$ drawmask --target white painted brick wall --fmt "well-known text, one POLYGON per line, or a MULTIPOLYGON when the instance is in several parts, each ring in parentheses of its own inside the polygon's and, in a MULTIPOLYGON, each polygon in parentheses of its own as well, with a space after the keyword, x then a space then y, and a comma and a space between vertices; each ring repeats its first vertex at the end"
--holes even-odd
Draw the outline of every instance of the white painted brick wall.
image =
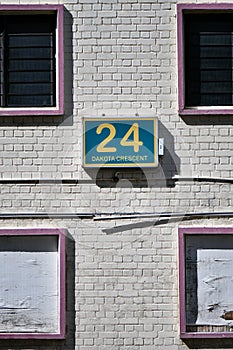
MULTIPOLYGON (((142 176, 131 171, 126 180, 121 173, 117 184, 97 186, 95 172, 85 171, 82 167, 82 116, 115 116, 154 115, 161 121, 160 133, 165 139, 165 145, 171 152, 170 163, 175 162, 178 176, 232 178, 232 117, 213 120, 209 117, 202 118, 194 117, 193 125, 187 123, 177 114, 177 57, 176 34, 176 4, 180 1, 170 0, 47 0, 0 0, 0 4, 65 4, 65 83, 66 117, 32 117, 22 118, 0 117, 0 180, 15 179, 40 179, 38 184, 0 182, 0 214, 15 213, 120 213, 228 211, 232 208, 232 185, 225 183, 200 183, 189 181, 177 182, 174 187, 160 186, 155 178, 165 178, 164 168, 145 170, 146 178, 152 187, 134 186, 132 178, 142 176), (80 184, 62 184, 60 179, 78 179, 80 184), (58 184, 45 184, 42 179, 58 179, 58 184)), ((1 219, 1 227, 66 227, 70 235, 69 244, 75 243, 75 251, 69 247, 67 251, 68 266, 67 337, 66 342, 24 343, 18 344, 6 341, 0 344, 0 349, 25 347, 29 349, 56 350, 101 350, 105 349, 144 350, 185 350, 189 348, 179 337, 178 270, 177 231, 181 220, 154 225, 160 217, 158 213, 158 218, 108 221, 94 221, 90 219, 54 219, 49 216, 45 219, 1 219)), ((232 225, 232 219, 189 220, 185 225, 232 225)), ((107 171, 100 175, 103 180, 111 178, 112 174, 107 171)))

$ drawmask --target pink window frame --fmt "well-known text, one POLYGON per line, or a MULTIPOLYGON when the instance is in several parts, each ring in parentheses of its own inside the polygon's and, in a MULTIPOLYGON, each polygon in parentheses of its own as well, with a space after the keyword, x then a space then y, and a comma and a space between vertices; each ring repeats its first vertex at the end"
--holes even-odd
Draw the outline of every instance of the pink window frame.
POLYGON ((185 278, 185 258, 186 260, 185 251, 185 242, 186 236, 195 235, 220 235, 218 236, 225 235, 232 235, 233 239, 233 227, 181 227, 178 229, 179 245, 179 292, 180 314, 180 337, 185 339, 192 338, 233 338, 233 332, 191 332, 187 331, 186 318, 186 311, 185 288, 186 283, 185 278))
POLYGON ((14 333, 0 332, 0 339, 65 339, 65 319, 66 315, 65 308, 65 275, 66 277, 65 268, 65 246, 66 230, 61 229, 45 228, 40 228, 36 229, 34 228, 30 229, 0 229, 0 240, 2 236, 41 236, 57 236, 58 240, 58 244, 60 276, 59 294, 60 308, 60 313, 59 317, 60 321, 59 328, 59 332, 55 333, 14 333))
POLYGON ((213 108, 207 106, 205 107, 185 107, 185 76, 184 69, 185 65, 184 50, 184 14, 187 13, 217 13, 220 11, 233 11, 233 4, 214 4, 209 3, 205 4, 177 4, 177 41, 178 63, 178 111, 180 115, 229 115, 233 114, 233 105, 228 108, 223 106, 218 108, 214 105, 213 108))
POLYGON ((7 116, 47 115, 60 115, 64 114, 64 38, 64 31, 63 27, 64 17, 63 13, 64 11, 64 5, 0 5, 0 12, 28 13, 32 12, 33 13, 37 12, 38 13, 48 12, 56 14, 57 18, 57 22, 56 57, 57 61, 56 66, 57 73, 56 94, 56 100, 57 102, 55 107, 21 108, 11 108, 5 107, 0 108, 0 116, 7 116))

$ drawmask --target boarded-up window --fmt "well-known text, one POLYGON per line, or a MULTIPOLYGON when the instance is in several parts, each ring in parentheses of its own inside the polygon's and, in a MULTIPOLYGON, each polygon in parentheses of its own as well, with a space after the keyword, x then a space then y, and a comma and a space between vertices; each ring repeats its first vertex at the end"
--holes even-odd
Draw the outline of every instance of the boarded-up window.
POLYGON ((36 337, 40 338, 47 337, 64 337, 64 282, 64 238, 57 230, 1 230, 0 233, 0 300, 0 338, 13 337, 25 338, 36 337))
POLYGON ((222 333, 226 337, 233 337, 233 296, 232 292, 233 288, 233 228, 182 228, 179 230, 180 250, 180 290, 181 324, 181 337, 197 337, 201 336, 214 337, 222 337, 222 333))

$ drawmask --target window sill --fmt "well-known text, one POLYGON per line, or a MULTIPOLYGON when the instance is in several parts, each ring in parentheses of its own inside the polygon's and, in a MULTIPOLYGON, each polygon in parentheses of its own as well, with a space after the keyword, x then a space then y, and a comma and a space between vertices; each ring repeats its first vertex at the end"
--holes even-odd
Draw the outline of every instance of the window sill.
POLYGON ((183 339, 221 339, 233 338, 233 333, 229 332, 222 333, 218 332, 181 332, 180 334, 180 338, 183 339))
POLYGON ((52 115, 50 116, 57 115, 62 115, 64 114, 64 110, 63 106, 59 108, 53 107, 55 108, 40 108, 42 107, 34 108, 0 108, 0 116, 22 116, 47 115, 52 115))
POLYGON ((203 106, 205 107, 193 107, 183 108, 179 109, 179 115, 184 115, 182 116, 189 115, 233 115, 233 106, 229 106, 211 107, 207 107, 203 106))

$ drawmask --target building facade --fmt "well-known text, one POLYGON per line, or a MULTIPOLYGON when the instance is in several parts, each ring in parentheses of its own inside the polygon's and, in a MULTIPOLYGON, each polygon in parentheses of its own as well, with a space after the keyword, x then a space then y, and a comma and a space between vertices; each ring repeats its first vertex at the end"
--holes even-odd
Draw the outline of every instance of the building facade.
MULTIPOLYGON (((232 38, 233 6, 231 1, 225 1, 125 0, 0 0, 1 32, 1 84, 0 133, 1 137, 0 180, 1 209, 0 216, 0 258, 3 264, 1 275, 2 280, 0 349, 83 350, 117 349, 124 350, 178 350, 212 348, 223 349, 232 347, 233 302, 231 298, 233 247, 232 190, 233 175, 232 154, 233 115, 232 88, 232 38), (154 166, 145 166, 133 157, 129 166, 103 164, 85 167, 83 158, 84 140, 83 121, 90 117, 99 120, 110 130, 111 118, 139 120, 148 117, 156 120, 156 146, 154 150, 157 162, 154 166), (42 255, 52 258, 43 267, 52 280, 41 278, 39 287, 33 287, 42 271, 32 269, 33 262, 23 254, 23 261, 31 261, 20 270, 21 254, 20 244, 37 259, 42 255), (50 303, 38 315, 43 319, 28 327, 28 309, 38 307, 36 300, 40 293, 43 298, 51 297, 55 306, 55 312, 50 303), (26 291, 21 295, 13 285, 17 274, 23 272, 18 284, 26 291), (24 314, 14 321, 13 308, 24 314), (37 49, 36 57, 30 54, 25 57, 32 47, 37 49), (36 302, 21 303, 24 296, 36 302), (12 245, 8 245, 6 236, 13 237, 12 245), (41 285, 53 285, 44 291, 41 285), (28 268, 34 276, 27 278, 28 268), (51 238, 54 234, 57 238, 56 244, 51 238), (25 243, 28 235, 32 243, 25 243)), ((132 131, 125 142, 140 142, 140 136, 132 131)), ((110 147, 112 139, 103 147, 110 147)))

